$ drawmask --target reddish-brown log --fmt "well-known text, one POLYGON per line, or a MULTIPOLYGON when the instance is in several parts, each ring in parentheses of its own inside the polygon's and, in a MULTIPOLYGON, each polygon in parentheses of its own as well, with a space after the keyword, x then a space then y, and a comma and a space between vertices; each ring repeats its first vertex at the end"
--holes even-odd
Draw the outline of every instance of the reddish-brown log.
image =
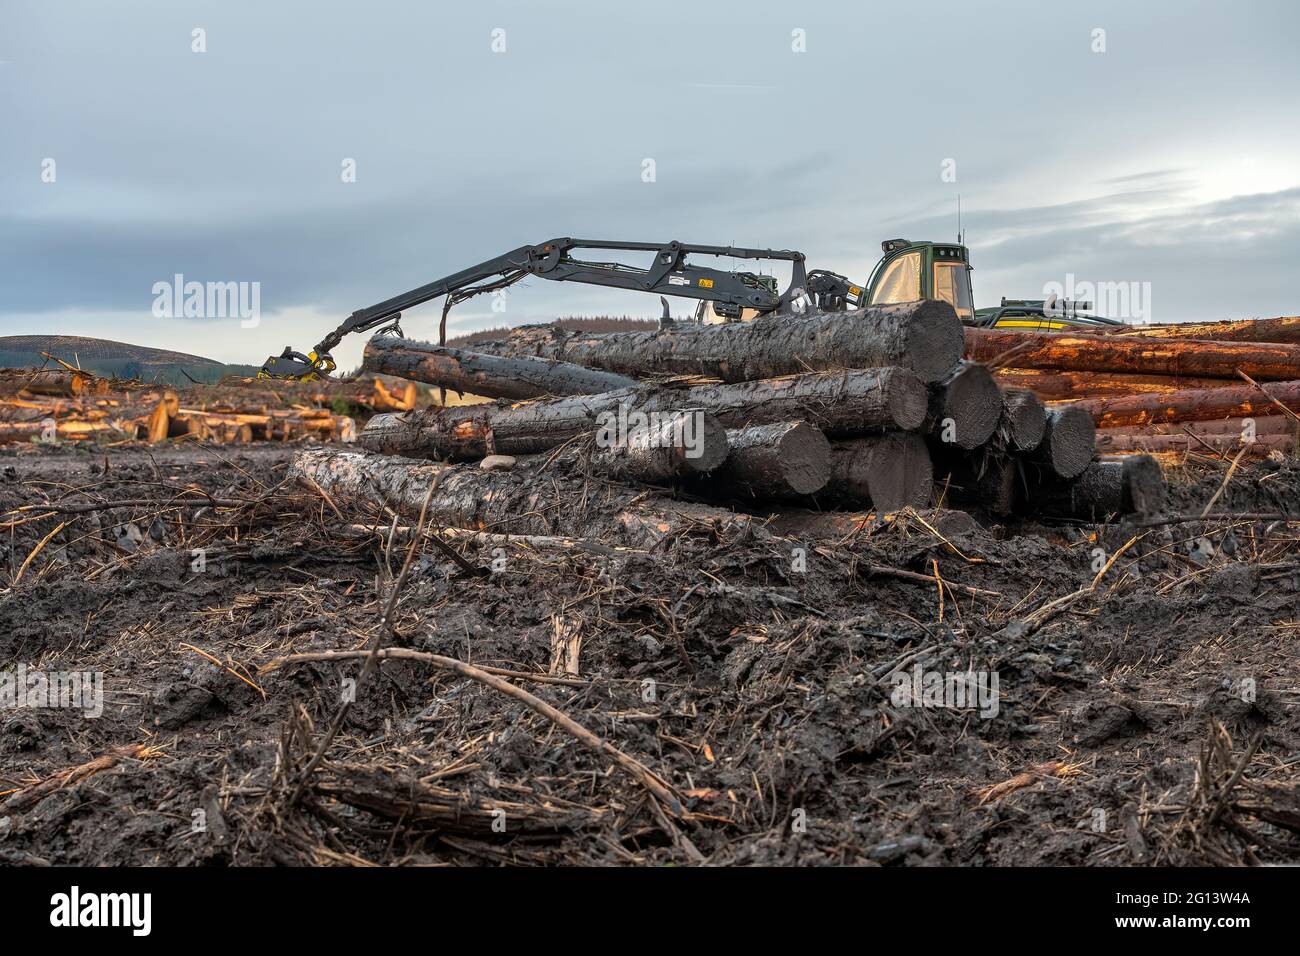
POLYGON ((1239 369, 1257 380, 1288 380, 1300 378, 1300 345, 1090 334, 1021 332, 1012 330, 973 328, 965 328, 967 359, 987 363, 1005 359, 1007 366, 1089 371, 1236 378, 1239 369))

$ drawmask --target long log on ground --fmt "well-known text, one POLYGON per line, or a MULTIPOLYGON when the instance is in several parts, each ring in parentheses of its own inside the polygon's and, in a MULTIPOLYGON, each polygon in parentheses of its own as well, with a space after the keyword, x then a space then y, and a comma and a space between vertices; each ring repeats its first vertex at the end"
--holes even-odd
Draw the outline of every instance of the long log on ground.
POLYGON ((1000 368, 992 373, 1001 387, 1026 389, 1045 401, 1061 401, 1146 393, 1166 393, 1185 389, 1222 387, 1225 381, 1219 378, 1104 372, 1086 372, 1050 369, 1000 368))
POLYGON ((1095 435, 1096 431, 1091 415, 1076 405, 1052 408, 1048 411, 1043 440, 1037 448, 1026 457, 1032 461, 1045 467, 1056 477, 1062 479, 1071 479, 1082 473, 1095 457, 1096 449, 1095 435))
POLYGON ((1300 345, 1184 339, 1159 339, 1099 334, 1043 333, 996 329, 965 328, 967 359, 990 364, 1000 358, 1013 367, 1231 378, 1236 379, 1239 368, 1256 380, 1287 380, 1300 378, 1300 345))
POLYGON ((727 437, 730 450, 726 461, 710 482, 710 486, 721 491, 756 499, 791 499, 816 493, 825 486, 830 476, 831 448, 823 433, 805 422, 784 422, 750 426, 746 428, 728 430, 727 437))
POLYGON ((1225 341, 1241 341, 1283 344, 1300 344, 1300 316, 1284 316, 1272 318, 1193 323, 1176 323, 1124 326, 1108 330, 1108 334, 1154 337, 1207 339, 1225 341))
POLYGON ((106 393, 108 383, 87 372, 57 368, 45 369, 10 369, 0 370, 0 395, 13 396, 21 394, 62 397, 78 397, 106 393))
POLYGON ((600 393, 637 385, 632 378, 571 363, 528 356, 504 357, 382 335, 371 338, 365 346, 363 369, 485 397, 518 400, 550 395, 557 396, 600 393))
POLYGON ((1102 459, 1091 464, 1079 476, 1068 482, 1044 482, 1030 488, 1027 507, 1035 513, 1046 516, 1101 520, 1107 517, 1134 514, 1150 515, 1163 510, 1166 498, 1166 485, 1161 467, 1155 459, 1143 453, 1102 459))
POLYGON ((890 433, 883 436, 848 440, 836 443, 832 448, 831 471, 827 491, 838 497, 865 502, 879 513, 890 513, 909 507, 920 508, 929 505, 932 496, 934 472, 930 454, 925 441, 920 435, 909 433, 890 433))
POLYGON ((673 500, 666 496, 646 496, 642 489, 624 489, 612 484, 604 489, 588 488, 581 478, 545 471, 542 461, 523 462, 507 471, 485 471, 471 465, 450 465, 412 462, 408 459, 321 449, 301 451, 295 456, 289 474, 325 491, 337 505, 377 512, 386 507, 409 517, 419 514, 431 484, 437 481, 428 504, 427 520, 432 524, 496 533, 575 536, 634 546, 653 544, 663 538, 696 531, 716 535, 752 526, 752 519, 720 508, 673 500))
POLYGON ((1003 389, 1002 394, 1002 411, 997 430, 1002 446, 1020 453, 1032 452, 1041 444, 1046 431, 1047 411, 1042 401, 1030 391, 1019 389, 1003 389))
POLYGON ((1252 443, 1243 444, 1239 435, 1156 435, 1126 432, 1122 430, 1104 430, 1098 434, 1098 451, 1107 454, 1117 454, 1131 452, 1217 454, 1231 458, 1246 447, 1246 457, 1267 457, 1274 450, 1293 455, 1297 447, 1295 435, 1285 434, 1258 434, 1252 443))
POLYGON ((1160 395, 1145 395, 1085 400, 1073 403, 1073 407, 1082 408, 1090 414, 1099 427, 1142 426, 1150 423, 1207 420, 1234 417, 1256 417, 1279 413, 1278 402, 1295 412, 1300 410, 1300 379, 1262 385, 1258 388, 1244 383, 1212 389, 1191 389, 1160 395))
POLYGON ((987 368, 979 363, 963 362, 942 381, 931 385, 928 414, 924 429, 931 438, 970 451, 982 445, 994 434, 1002 414, 1003 400, 997 385, 987 368))
POLYGON ((727 460, 730 447, 728 433, 714 415, 698 410, 691 410, 657 416, 650 422, 626 435, 597 436, 597 449, 592 458, 592 467, 611 478, 652 482, 664 482, 707 474, 718 468, 727 460))
POLYGON ((507 357, 539 357, 639 377, 656 374, 700 374, 731 382, 750 381, 813 370, 852 368, 898 367, 910 369, 925 382, 938 381, 950 373, 960 359, 962 347, 961 324, 951 306, 944 302, 920 301, 902 304, 870 307, 854 311, 796 316, 766 316, 751 322, 681 326, 646 332, 588 333, 548 326, 518 327, 499 340, 475 343, 478 352, 507 357))
POLYGON ((501 403, 445 408, 426 408, 417 412, 374 416, 360 435, 360 444, 369 451, 418 458, 474 459, 493 453, 527 454, 545 451, 622 417, 699 408, 716 416, 728 428, 802 420, 835 437, 859 436, 892 430, 915 431, 925 420, 928 397, 924 386, 913 373, 897 368, 807 374, 755 382, 675 388, 646 386, 592 395, 537 400, 511 405, 501 403))

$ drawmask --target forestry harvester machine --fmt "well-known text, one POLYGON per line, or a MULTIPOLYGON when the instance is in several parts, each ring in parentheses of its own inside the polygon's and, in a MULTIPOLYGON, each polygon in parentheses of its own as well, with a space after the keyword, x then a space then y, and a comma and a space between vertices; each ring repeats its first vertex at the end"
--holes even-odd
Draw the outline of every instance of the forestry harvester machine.
POLYGON ((884 254, 863 286, 831 271, 806 269, 804 254, 796 251, 670 243, 602 241, 557 238, 545 243, 523 247, 353 313, 307 355, 287 347, 281 355, 268 358, 258 377, 304 380, 324 379, 337 368, 331 351, 349 334, 374 330, 401 335, 401 312, 445 295, 439 337, 445 343, 446 319, 451 306, 474 296, 504 289, 529 276, 661 294, 664 328, 674 324, 665 295, 698 300, 694 321, 706 323, 744 321, 767 315, 796 315, 811 311, 837 312, 869 306, 927 299, 948 301, 965 324, 986 327, 1011 327, 1054 331, 1070 327, 1118 324, 1111 320, 1079 313, 1074 303, 1037 300, 1004 300, 998 308, 974 310, 967 249, 962 243, 911 242, 898 238, 881 243, 884 254), (791 280, 784 292, 775 277, 752 272, 724 270, 686 263, 689 255, 790 262, 791 280), (592 262, 573 257, 574 250, 655 253, 649 269, 608 261, 592 262))

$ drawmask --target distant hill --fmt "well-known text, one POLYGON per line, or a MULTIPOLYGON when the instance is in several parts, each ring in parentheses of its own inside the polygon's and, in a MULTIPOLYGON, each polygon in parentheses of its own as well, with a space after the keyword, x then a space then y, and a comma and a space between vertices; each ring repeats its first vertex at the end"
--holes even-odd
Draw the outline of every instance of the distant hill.
POLYGON ((82 336, 50 335, 21 335, 17 336, 0 336, 0 367, 38 367, 48 363, 41 353, 46 352, 68 363, 103 376, 113 376, 179 384, 191 381, 213 383, 226 374, 256 375, 257 366, 230 365, 197 355, 82 336))
MULTIPOLYGON (((575 316, 557 319, 553 324, 561 328, 587 332, 614 332, 655 330, 660 326, 658 320, 633 317, 596 316, 588 317, 575 316)), ((479 331, 455 337, 448 340, 449 346, 466 347, 478 342, 489 341, 500 338, 511 330, 504 326, 479 331)))

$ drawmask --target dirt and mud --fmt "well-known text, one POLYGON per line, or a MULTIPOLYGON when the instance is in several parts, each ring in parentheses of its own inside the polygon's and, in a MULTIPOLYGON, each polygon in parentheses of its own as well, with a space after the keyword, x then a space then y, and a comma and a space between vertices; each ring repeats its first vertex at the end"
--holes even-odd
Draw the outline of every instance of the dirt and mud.
POLYGON ((954 512, 919 512, 836 538, 798 540, 751 528, 723 540, 701 530, 641 551, 541 547, 474 538, 448 538, 461 564, 424 539, 398 587, 410 540, 388 515, 355 513, 284 479, 293 446, 222 449, 0 449, 0 678, 30 691, 33 677, 74 671, 102 675, 101 714, 12 697, 0 712, 0 863, 29 865, 496 864, 1106 865, 1300 862, 1300 472, 1293 460, 1240 465, 1209 461, 1172 470, 1170 515, 1138 524, 1011 525, 954 512), (458 659, 527 692, 527 699, 449 670, 429 654, 458 659), (363 682, 358 656, 377 638, 414 656, 383 659, 363 682), (673 796, 662 800, 610 748, 644 766, 673 796), (336 736, 314 767, 311 760, 345 700, 355 695, 336 736), (598 747, 538 710, 546 703, 600 739, 598 747))

